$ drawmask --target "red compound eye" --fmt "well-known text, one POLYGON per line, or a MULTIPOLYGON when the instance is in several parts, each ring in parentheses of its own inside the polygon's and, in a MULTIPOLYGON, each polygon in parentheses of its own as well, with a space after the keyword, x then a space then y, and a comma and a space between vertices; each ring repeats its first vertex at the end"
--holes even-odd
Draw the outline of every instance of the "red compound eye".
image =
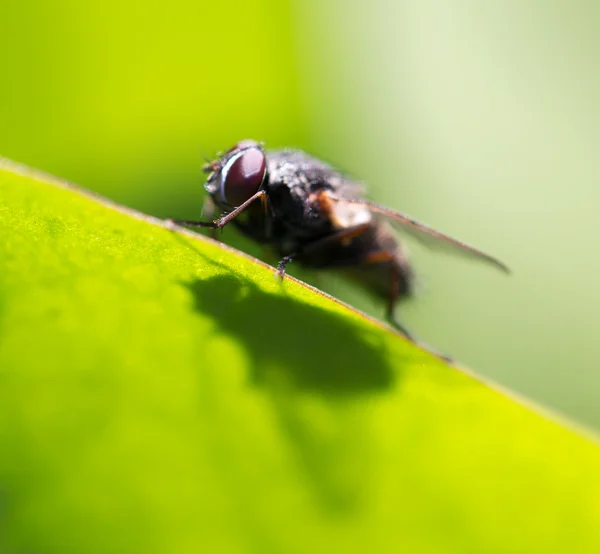
POLYGON ((266 158, 264 153, 260 147, 257 145, 242 150, 239 154, 233 156, 232 160, 226 165, 223 177, 223 196, 227 203, 232 206, 239 206, 254 195, 260 188, 263 182, 266 170, 266 158))

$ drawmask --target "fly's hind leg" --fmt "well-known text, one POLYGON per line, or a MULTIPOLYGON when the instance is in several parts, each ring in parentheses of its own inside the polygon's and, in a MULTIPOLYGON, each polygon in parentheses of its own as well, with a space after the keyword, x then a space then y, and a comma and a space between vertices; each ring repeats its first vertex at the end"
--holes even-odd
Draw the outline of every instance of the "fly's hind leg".
POLYGON ((394 264, 392 259, 390 259, 390 286, 386 317, 391 324, 411 341, 417 343, 416 337, 397 319, 396 312, 396 307, 400 298, 401 270, 394 264))
POLYGON ((419 342, 413 333, 406 328, 406 326, 399 321, 395 313, 395 303, 394 306, 389 308, 386 314, 386 317, 389 323, 409 340, 414 343, 418 344, 419 342))
POLYGON ((409 273, 404 266, 399 263, 394 252, 380 250, 369 254, 362 262, 368 264, 384 263, 388 265, 390 274, 388 296, 386 314, 386 318, 390 324, 412 342, 418 344, 419 342, 413 334, 400 322, 396 316, 396 307, 401 297, 407 294, 401 290, 403 283, 407 281, 407 276, 403 272, 409 273))
POLYGON ((411 342, 416 345, 439 358, 448 363, 453 363, 452 358, 435 350, 420 340, 399 321, 396 315, 396 308, 399 300, 408 293, 405 289, 403 292, 403 285, 409 277, 409 268, 401 263, 396 259, 395 252, 379 251, 369 254, 363 263, 388 263, 390 274, 388 303, 387 304, 386 318, 390 324, 411 342))

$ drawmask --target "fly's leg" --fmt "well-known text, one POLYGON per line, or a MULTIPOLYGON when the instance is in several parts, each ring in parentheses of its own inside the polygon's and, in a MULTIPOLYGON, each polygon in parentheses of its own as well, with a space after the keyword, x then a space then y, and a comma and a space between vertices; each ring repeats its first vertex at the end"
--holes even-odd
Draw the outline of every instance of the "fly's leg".
POLYGON ((191 227, 207 228, 214 229, 221 229, 246 210, 252 203, 258 199, 260 199, 265 210, 266 208, 266 191, 260 190, 250 198, 230 212, 215 220, 204 222, 192 220, 168 220, 174 223, 191 227))
POLYGON ((378 251, 370 254, 364 259, 362 263, 389 263, 390 277, 389 293, 386 314, 386 318, 390 324, 411 342, 430 353, 448 363, 454 363, 451 357, 437 351, 421 341, 400 322, 395 314, 397 304, 401 296, 402 266, 397 263, 393 252, 383 251, 378 251))
POLYGON ((370 227, 369 223, 363 224, 347 228, 330 235, 326 236, 306 245, 301 249, 291 254, 286 256, 279 262, 276 273, 276 277, 282 279, 285 275, 286 268, 289 263, 299 256, 304 255, 316 254, 320 249, 324 249, 333 244, 341 242, 349 241, 367 231, 370 227))
POLYGON ((276 273, 276 277, 279 277, 282 281, 285 275, 287 265, 294 259, 294 256, 286 256, 282 258, 277 267, 276 273))
POLYGON ((419 342, 416 338, 397 318, 395 314, 395 309, 400 298, 400 289, 402 278, 401 267, 395 261, 395 252, 381 250, 370 253, 361 263, 368 264, 385 263, 389 265, 390 277, 389 293, 386 314, 386 318, 392 326, 404 335, 407 339, 416 344, 419 342))
POLYGON ((416 338, 398 319, 396 315, 396 307, 400 297, 400 282, 401 276, 399 270, 392 264, 390 264, 390 271, 391 275, 390 280, 390 289, 386 314, 386 317, 390 324, 400 332, 409 340, 414 343, 420 342, 416 338))
MULTIPOLYGON (((357 264, 365 264, 388 263, 390 270, 390 285, 387 311, 386 316, 389 322, 412 342, 418 342, 412 333, 407 330, 395 317, 395 308, 400 296, 400 285, 402 276, 399 269, 394 263, 395 253, 383 250, 378 250, 355 262, 357 264)), ((363 234, 371 227, 371 223, 367 223, 344 229, 336 233, 317 240, 305 246, 300 250, 290 255, 284 257, 279 263, 277 268, 276 275, 282 279, 285 274, 286 267, 292 260, 300 255, 308 255, 317 253, 321 249, 326 248, 334 243, 349 241, 354 238, 363 234)))

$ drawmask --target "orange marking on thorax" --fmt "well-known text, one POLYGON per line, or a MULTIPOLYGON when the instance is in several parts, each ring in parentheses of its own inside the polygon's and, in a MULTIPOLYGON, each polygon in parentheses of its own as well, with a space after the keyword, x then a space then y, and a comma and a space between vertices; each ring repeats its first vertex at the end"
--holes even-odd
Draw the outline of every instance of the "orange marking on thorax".
POLYGON ((319 192, 311 193, 308 197, 308 202, 312 204, 316 204, 325 215, 330 216, 333 212, 333 202, 324 190, 319 192))

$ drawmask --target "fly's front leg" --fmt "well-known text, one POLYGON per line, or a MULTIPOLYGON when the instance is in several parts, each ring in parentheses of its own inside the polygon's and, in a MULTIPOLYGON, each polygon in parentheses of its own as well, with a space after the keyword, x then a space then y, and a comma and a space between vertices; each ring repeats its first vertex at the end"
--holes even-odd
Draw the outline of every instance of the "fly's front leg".
POLYGON ((216 229, 221 229, 246 210, 255 200, 260 199, 264 207, 266 204, 266 193, 264 190, 260 190, 252 196, 252 197, 230 212, 215 220, 204 222, 192 220, 168 220, 177 224, 192 227, 216 229))

